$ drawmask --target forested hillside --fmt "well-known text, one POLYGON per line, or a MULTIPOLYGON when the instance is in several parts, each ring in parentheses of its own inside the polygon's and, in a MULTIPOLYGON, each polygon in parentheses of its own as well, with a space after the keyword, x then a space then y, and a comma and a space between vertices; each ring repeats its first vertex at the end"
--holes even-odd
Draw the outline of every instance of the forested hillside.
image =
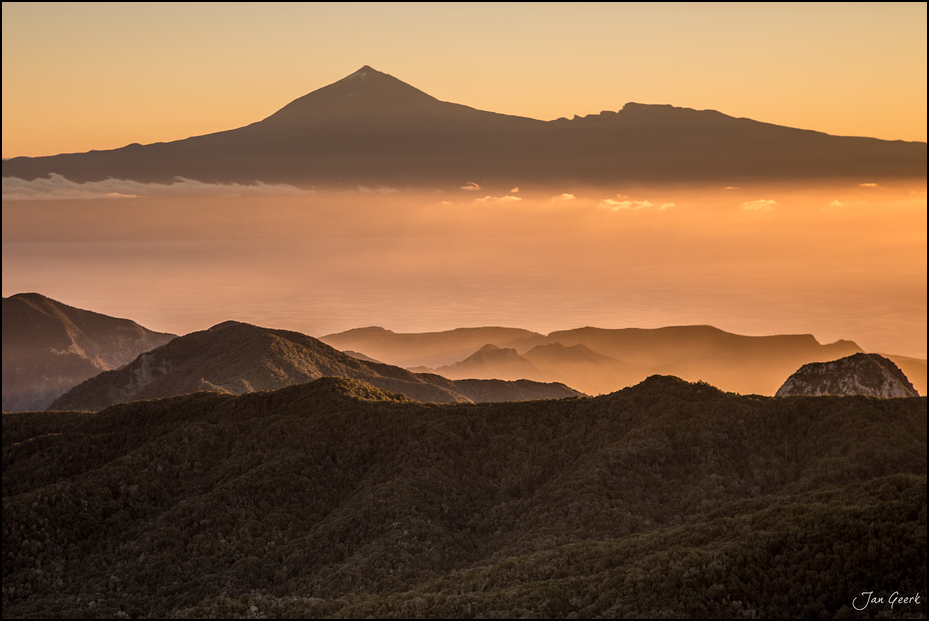
POLYGON ((98 413, 41 412, 3 415, 3 616, 376 617, 605 616, 703 617, 926 616, 926 398, 741 396, 659 375, 636 386, 602 397, 486 404, 421 404, 355 380, 326 378, 269 392, 234 395, 203 393, 116 405, 98 413), (892 593, 920 596, 919 603, 888 603, 892 593), (856 611, 866 590, 885 599, 856 611))

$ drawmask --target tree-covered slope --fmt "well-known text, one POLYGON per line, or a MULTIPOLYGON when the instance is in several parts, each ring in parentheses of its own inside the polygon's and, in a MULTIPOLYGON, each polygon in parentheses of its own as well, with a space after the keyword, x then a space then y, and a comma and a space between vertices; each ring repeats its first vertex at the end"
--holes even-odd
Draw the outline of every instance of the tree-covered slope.
POLYGON ((275 391, 237 396, 205 393, 118 405, 71 421, 64 412, 3 415, 3 607, 5 616, 555 616, 879 616, 926 616, 926 398, 882 399, 863 397, 745 397, 668 377, 653 377, 634 387, 597 398, 484 404, 421 404, 354 380, 328 378, 275 391), (885 596, 922 594, 921 604, 872 604, 858 613, 851 603, 864 590, 885 596))

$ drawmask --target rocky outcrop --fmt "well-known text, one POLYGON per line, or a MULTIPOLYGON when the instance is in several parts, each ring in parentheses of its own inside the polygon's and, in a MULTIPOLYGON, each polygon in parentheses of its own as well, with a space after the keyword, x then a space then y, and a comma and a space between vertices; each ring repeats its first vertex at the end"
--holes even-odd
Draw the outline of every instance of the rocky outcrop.
POLYGON ((788 378, 777 392, 775 396, 812 395, 863 395, 888 398, 918 396, 918 393, 906 376, 891 360, 877 354, 858 353, 832 362, 806 364, 788 378))

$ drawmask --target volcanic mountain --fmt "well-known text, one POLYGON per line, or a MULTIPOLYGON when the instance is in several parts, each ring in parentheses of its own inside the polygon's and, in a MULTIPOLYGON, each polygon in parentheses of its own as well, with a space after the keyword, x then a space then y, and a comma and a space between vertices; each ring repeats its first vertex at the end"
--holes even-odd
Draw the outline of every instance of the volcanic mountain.
POLYGON ((66 391, 103 371, 115 369, 129 363, 140 354, 165 344, 177 335, 151 331, 128 319, 122 319, 72 307, 36 293, 23 293, 2 299, 2 409, 7 412, 41 410, 66 391))
POLYGON ((877 354, 861 353, 830 362, 806 364, 788 378, 775 395, 780 396, 805 395, 863 395, 887 398, 896 397, 916 397, 918 393, 904 373, 890 360, 877 354))
POLYGON ((507 382, 499 380, 459 383, 436 375, 416 374, 398 367, 361 360, 340 352, 314 338, 296 332, 269 329, 228 320, 209 329, 180 337, 139 357, 123 368, 98 375, 74 388, 51 404, 51 410, 99 410, 120 402, 159 398, 202 391, 238 394, 277 389, 325 377, 361 379, 381 389, 403 394, 418 401, 448 403, 455 402, 520 400, 573 397, 581 394, 562 384, 543 384, 535 382, 507 382))
POLYGON ((295 100, 267 118, 241 128, 166 143, 132 144, 119 149, 31 158, 21 157, 3 161, 3 176, 31 180, 56 173, 78 183, 112 178, 169 184, 178 177, 206 182, 237 183, 284 183, 302 187, 352 188, 357 186, 452 189, 474 182, 487 189, 508 189, 514 186, 570 188, 633 182, 740 183, 776 180, 845 180, 877 182, 901 178, 926 178, 927 143, 835 136, 728 116, 717 111, 628 103, 619 110, 549 122, 479 110, 439 100, 387 74, 365 66, 348 76, 295 100))

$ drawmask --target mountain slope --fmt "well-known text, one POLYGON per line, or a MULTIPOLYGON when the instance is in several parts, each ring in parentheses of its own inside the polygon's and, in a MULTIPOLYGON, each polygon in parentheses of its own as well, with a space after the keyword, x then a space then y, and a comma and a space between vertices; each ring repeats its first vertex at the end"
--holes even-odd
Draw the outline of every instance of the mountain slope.
POLYGON ((43 409, 64 392, 100 372, 117 368, 130 362, 142 353, 162 345, 176 337, 172 334, 153 332, 128 319, 120 319, 69 306, 36 293, 24 293, 2 299, 2 362, 3 411, 22 411, 43 409))
POLYGON ((566 191, 575 187, 635 182, 718 183, 810 179, 878 182, 906 178, 925 179, 927 144, 829 135, 730 117, 715 111, 627 103, 621 110, 548 122, 476 110, 463 105, 442 102, 389 75, 365 66, 343 79, 301 97, 262 121, 237 129, 166 143, 128 146, 114 150, 33 158, 14 158, 3 162, 3 176, 30 180, 56 173, 76 182, 101 181, 111 177, 146 182, 171 183, 178 177, 213 183, 285 183, 303 187, 385 186, 453 189, 473 181, 486 188, 505 190, 517 185, 551 187, 566 191))
POLYGON ((927 360, 898 355, 884 354, 880 354, 894 363, 907 377, 919 394, 926 395, 929 391, 929 386, 927 386, 927 360))
MULTIPOLYGON (((316 339, 296 332, 268 329, 238 322, 228 321, 204 331, 188 334, 137 358, 124 368, 99 375, 74 388, 51 404, 50 409, 102 409, 119 402, 159 398, 204 390, 235 394, 276 389, 329 376, 366 380, 379 388, 401 393, 416 400, 434 402, 465 402, 473 400, 451 381, 435 375, 415 374, 395 366, 365 361, 343 354, 316 339)), ((531 398, 558 398, 579 394, 563 385, 544 385, 535 383, 531 398)), ((515 393, 507 383, 500 383, 494 391, 486 391, 491 400, 507 400, 515 393)))
MULTIPOLYGON (((410 402, 355 380, 327 378, 274 391, 237 396, 205 393, 118 405, 103 412, 66 416, 57 411, 3 416, 3 607, 5 616, 296 617, 516 617, 809 618, 853 615, 852 601, 864 588, 885 597, 926 593, 926 398, 878 399, 863 397, 744 397, 667 377, 654 377, 634 387, 598 398, 523 403, 426 405, 410 402)), ((874 606, 860 616, 925 616, 925 598, 918 605, 874 606)))

